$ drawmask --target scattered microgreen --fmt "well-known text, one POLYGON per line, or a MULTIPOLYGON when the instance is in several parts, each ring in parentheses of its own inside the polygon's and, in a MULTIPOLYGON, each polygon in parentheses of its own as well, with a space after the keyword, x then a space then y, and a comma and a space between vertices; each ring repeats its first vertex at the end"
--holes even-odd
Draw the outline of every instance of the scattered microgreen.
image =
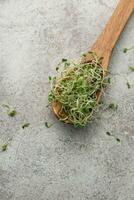
POLYGON ((62 62, 67 62, 67 59, 63 58, 62 57, 62 62))
POLYGON ((64 65, 65 69, 66 68, 70 66, 70 62, 65 62, 64 65))
POLYGON ((131 86, 129 82, 127 80, 127 83, 126 83, 129 90, 131 87, 131 86))
POLYGON ((9 109, 7 112, 8 116, 13 117, 16 115, 16 110, 12 109, 9 109))
POLYGON ((124 48, 123 51, 125 53, 127 53, 128 49, 129 48, 124 48))
POLYGON ((97 92, 103 90, 103 89, 107 84, 106 80, 103 75, 103 70, 100 63, 99 59, 95 53, 89 52, 92 53, 92 61, 91 61, 87 63, 78 63, 68 62, 66 59, 62 64, 64 68, 64 69, 60 77, 57 77, 51 86, 52 86, 51 91, 48 98, 50 103, 57 102, 59 102, 62 106, 62 111, 66 114, 60 118, 61 121, 65 121, 65 118, 73 124, 78 127, 82 127, 86 125, 87 123, 91 118, 93 114, 93 113, 99 105, 98 101, 97 100, 97 92))
POLYGON ((126 53, 131 50, 134 49, 134 46, 129 48, 125 48, 124 47, 123 52, 126 53))
POLYGON ((25 123, 22 125, 22 129, 23 129, 30 126, 30 123, 25 123))
POLYGON ((3 104, 3 107, 7 108, 7 112, 8 116, 13 117, 17 114, 16 110, 11 106, 7 104, 3 104))
POLYGON ((50 76, 48 78, 50 82, 52 79, 52 77, 50 76))
POLYGON ((9 146, 7 144, 3 144, 1 147, 3 152, 7 150, 7 146, 9 146))
POLYGON ((122 141, 118 138, 116 138, 116 141, 118 142, 122 141))
POLYGON ((86 56, 85 52, 84 54, 82 54, 83 57, 87 57, 86 56))
POLYGON ((121 142, 122 141, 113 134, 108 131, 105 133, 109 136, 113 137, 117 142, 121 142))
POLYGON ((60 70, 59 69, 58 65, 56 68, 56 71, 60 70))
POLYGON ((110 103, 108 107, 110 109, 115 110, 113 111, 117 110, 118 106, 116 103, 110 103))
POLYGON ((110 136, 111 136, 111 133, 107 131, 106 134, 110 136))
POLYGON ((129 69, 129 70, 134 71, 134 66, 130 66, 129 69))
POLYGON ((54 82, 56 79, 55 75, 52 79, 54 82))
POLYGON ((54 125, 47 122, 45 122, 45 126, 48 128, 50 128, 54 125))

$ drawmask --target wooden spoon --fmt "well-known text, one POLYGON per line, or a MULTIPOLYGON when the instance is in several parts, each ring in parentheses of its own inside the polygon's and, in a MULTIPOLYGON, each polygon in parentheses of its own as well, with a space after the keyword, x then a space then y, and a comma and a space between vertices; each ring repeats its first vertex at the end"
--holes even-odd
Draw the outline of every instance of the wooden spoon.
MULTIPOLYGON (((119 4, 118 5, 110 19, 105 28, 101 34, 93 45, 91 49, 91 51, 96 53, 99 57, 103 57, 102 64, 102 66, 104 70, 104 72, 107 71, 112 51, 117 41, 127 22, 129 18, 132 14, 134 11, 134 0, 120 0, 119 4)), ((57 117, 60 118, 65 118, 64 122, 68 123, 72 123, 65 117, 67 117, 63 111, 62 109, 62 105, 58 102, 54 102, 52 105, 53 110, 57 117)), ((89 62, 91 59, 91 55, 87 53, 87 55, 83 58, 82 62, 89 62)), ((98 101, 99 101, 101 94, 100 92, 99 94, 97 94, 98 101)))

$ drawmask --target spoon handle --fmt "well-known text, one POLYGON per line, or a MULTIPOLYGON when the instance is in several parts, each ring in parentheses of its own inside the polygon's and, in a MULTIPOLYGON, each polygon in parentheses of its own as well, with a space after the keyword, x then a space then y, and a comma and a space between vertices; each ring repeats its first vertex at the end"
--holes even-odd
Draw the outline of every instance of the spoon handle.
MULTIPOLYGON (((103 61, 103 65, 104 69, 107 69, 108 67, 110 57, 113 49, 118 39, 126 24, 129 18, 134 11, 134 0, 120 0, 119 4, 118 5, 110 19, 105 28, 92 47, 91 50, 95 52, 100 56, 104 57, 103 61)), ((85 59, 88 60, 88 58, 85 59)))

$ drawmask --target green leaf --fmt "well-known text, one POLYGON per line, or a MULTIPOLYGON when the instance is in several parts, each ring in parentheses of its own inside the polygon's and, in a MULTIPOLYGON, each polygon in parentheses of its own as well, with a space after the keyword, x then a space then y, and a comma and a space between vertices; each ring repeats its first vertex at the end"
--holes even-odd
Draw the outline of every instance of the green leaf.
POLYGON ((52 77, 50 76, 48 78, 50 82, 52 79, 52 77))
POLYGON ((50 92, 48 96, 48 101, 51 102, 54 100, 54 96, 52 92, 50 92))
POLYGON ((131 87, 131 86, 129 82, 126 83, 128 88, 129 90, 131 87))
POLYGON ((128 49, 129 48, 124 48, 123 51, 125 53, 127 53, 128 49))
POLYGON ((62 57, 62 62, 67 62, 67 59, 63 58, 62 57))
POLYGON ((111 133, 107 131, 106 134, 110 136, 111 136, 111 133))
POLYGON ((116 138, 116 141, 118 142, 122 141, 118 138, 116 138))
POLYGON ((134 66, 130 66, 129 69, 129 70, 134 71, 134 66))
POLYGON ((65 68, 71 65, 70 64, 69 62, 65 62, 64 66, 65 68))
POLYGON ((55 75, 52 79, 54 82, 56 79, 55 75))
POLYGON ((108 107, 108 108, 113 110, 117 110, 118 106, 116 103, 110 103, 108 107))
POLYGON ((48 128, 52 127, 53 125, 54 124, 50 124, 47 122, 45 122, 45 126, 48 128))
POLYGON ((3 107, 7 108, 7 112, 8 116, 13 117, 17 114, 16 110, 11 106, 7 104, 3 104, 3 107))
POLYGON ((126 53, 129 51, 134 49, 134 46, 133 46, 129 48, 125 48, 124 47, 123 52, 126 53))
POLYGON ((8 116, 12 117, 16 116, 17 113, 16 110, 12 109, 11 109, 7 110, 7 112, 8 116))
POLYGON ((3 144, 2 146, 2 150, 3 152, 7 150, 7 146, 9 146, 7 144, 3 144))
POLYGON ((60 70, 59 69, 59 67, 56 67, 56 71, 60 70))
POLYGON ((24 123, 22 126, 23 129, 30 126, 30 123, 24 123))

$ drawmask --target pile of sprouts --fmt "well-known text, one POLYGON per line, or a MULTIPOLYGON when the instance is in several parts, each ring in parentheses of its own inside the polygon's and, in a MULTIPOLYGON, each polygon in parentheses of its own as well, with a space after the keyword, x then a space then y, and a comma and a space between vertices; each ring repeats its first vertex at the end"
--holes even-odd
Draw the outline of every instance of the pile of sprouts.
POLYGON ((107 82, 105 77, 104 79, 104 72, 102 66, 101 67, 102 58, 98 58, 96 54, 91 52, 92 57, 91 61, 90 61, 86 63, 79 62, 79 63, 70 62, 66 59, 62 59, 62 61, 56 69, 58 70, 63 67, 62 71, 58 77, 54 77, 51 81, 51 91, 49 94, 49 103, 52 104, 57 102, 61 105, 62 109, 62 113, 65 115, 61 115, 60 120, 66 122, 68 121, 70 123, 77 127, 81 127, 86 126, 90 119, 92 118, 94 111, 98 108, 99 104, 97 94, 101 91, 102 91, 106 84, 107 82))

